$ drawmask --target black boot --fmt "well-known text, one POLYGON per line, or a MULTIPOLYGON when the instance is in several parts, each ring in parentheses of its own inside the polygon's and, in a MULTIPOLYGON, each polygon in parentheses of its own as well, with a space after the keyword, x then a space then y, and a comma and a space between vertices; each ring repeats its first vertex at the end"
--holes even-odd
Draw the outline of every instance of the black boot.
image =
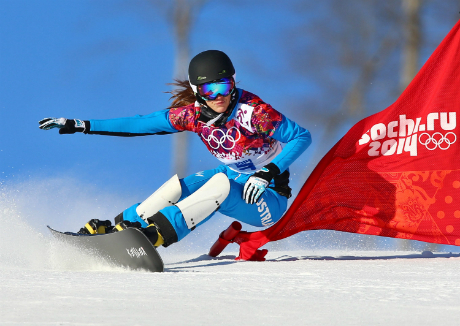
POLYGON ((111 232, 118 232, 123 230, 127 228, 137 228, 141 230, 147 237, 154 246, 157 247, 163 244, 164 244, 164 240, 161 234, 160 234, 156 225, 152 223, 145 228, 142 228, 141 223, 139 222, 132 222, 125 220, 116 224, 113 228, 111 232))
MULTIPOLYGON (((167 247, 172 244, 178 242, 178 237, 176 232, 174 228, 167 218, 161 212, 157 212, 157 213, 146 219, 150 226, 143 230, 149 229, 153 225, 155 226, 161 239, 162 243, 163 247, 167 247)), ((154 245, 158 244, 154 241, 154 245)))
POLYGON ((141 229, 141 230, 155 247, 159 247, 159 246, 164 244, 164 239, 162 235, 160 233, 156 225, 154 224, 150 224, 145 228, 141 229))
POLYGON ((82 228, 76 233, 81 234, 104 234, 110 232, 112 228, 112 225, 110 220, 106 220, 92 219, 82 228))

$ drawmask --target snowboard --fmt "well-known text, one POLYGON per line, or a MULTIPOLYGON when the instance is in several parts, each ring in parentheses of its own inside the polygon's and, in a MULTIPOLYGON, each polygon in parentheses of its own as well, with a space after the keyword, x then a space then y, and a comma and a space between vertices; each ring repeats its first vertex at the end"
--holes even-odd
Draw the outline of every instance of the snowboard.
POLYGON ((84 250, 94 256, 95 255, 113 264, 136 270, 139 269, 155 272, 163 272, 164 268, 163 262, 155 247, 139 229, 134 228, 130 228, 117 232, 105 234, 85 235, 68 232, 60 232, 47 226, 55 238, 62 241, 84 250))

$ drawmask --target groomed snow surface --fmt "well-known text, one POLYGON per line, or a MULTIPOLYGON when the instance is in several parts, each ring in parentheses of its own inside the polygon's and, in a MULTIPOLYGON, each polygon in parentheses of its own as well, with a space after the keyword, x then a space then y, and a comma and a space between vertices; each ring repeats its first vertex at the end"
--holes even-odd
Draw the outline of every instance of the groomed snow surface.
POLYGON ((400 259, 384 259, 386 253, 391 258, 395 253, 371 252, 347 253, 348 259, 339 259, 340 253, 308 253, 310 257, 304 257, 305 252, 271 252, 268 262, 235 262, 233 254, 210 260, 206 255, 197 257, 183 256, 168 257, 165 273, 148 273, 111 267, 88 260, 83 254, 73 253, 73 259, 67 261, 59 257, 62 246, 48 240, 50 246, 48 266, 10 266, 3 264, 1 272, 0 324, 9 325, 297 325, 458 325, 460 314, 459 258, 424 258, 412 259, 409 253, 404 253, 400 259), (330 258, 321 258, 325 254, 330 258))
MULTIPOLYGON (((36 205, 29 200, 29 206, 16 196, 13 202, 0 197, 0 221, 8 229, 3 231, 0 240, 0 325, 278 325, 460 325, 460 257, 458 253, 420 253, 424 250, 410 252, 355 250, 346 247, 325 250, 304 242, 296 252, 288 241, 269 247, 268 262, 234 261, 238 247, 232 244, 220 257, 213 259, 206 255, 207 250, 224 226, 213 226, 172 247, 159 249, 167 267, 164 273, 132 271, 109 265, 55 240, 46 232, 44 220, 53 220, 52 226, 65 231, 48 213, 33 217, 26 208, 36 205), (206 244, 199 247, 200 240, 206 244), (202 234, 210 234, 208 239, 202 234)), ((327 242, 346 242, 339 232, 329 232, 327 242)), ((76 222, 64 219, 63 224, 81 224, 80 212, 76 222)), ((311 237, 307 231, 299 237, 311 237)), ((227 227, 231 220, 224 220, 227 227)))

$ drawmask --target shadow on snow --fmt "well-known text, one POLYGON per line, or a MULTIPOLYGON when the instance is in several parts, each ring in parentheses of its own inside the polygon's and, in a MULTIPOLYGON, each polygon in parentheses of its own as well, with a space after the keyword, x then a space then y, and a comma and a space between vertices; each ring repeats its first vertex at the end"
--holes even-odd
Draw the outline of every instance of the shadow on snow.
POLYGON ((425 251, 420 254, 398 254, 392 255, 354 256, 339 256, 335 257, 331 256, 307 256, 293 257, 288 255, 284 255, 280 257, 272 259, 266 261, 286 261, 309 260, 379 260, 402 259, 418 259, 441 258, 460 258, 460 253, 434 253, 430 251, 425 251))
MULTIPOLYGON (((380 260, 403 259, 421 259, 444 258, 460 258, 460 253, 434 253, 430 251, 425 251, 419 254, 414 253, 408 254, 381 255, 361 256, 293 256, 285 255, 275 258, 265 260, 268 262, 281 262, 305 260, 380 260)), ((228 255, 217 257, 212 257, 206 254, 200 255, 202 256, 187 260, 173 263, 169 263, 165 269, 165 272, 179 272, 193 268, 228 265, 240 262, 235 260, 236 256, 232 255, 228 255), (179 265, 182 264, 191 264, 184 266, 178 266, 174 267, 174 265, 179 265), (204 264, 194 264, 192 263, 202 263, 204 264), (210 262, 206 264, 202 262, 210 262)))

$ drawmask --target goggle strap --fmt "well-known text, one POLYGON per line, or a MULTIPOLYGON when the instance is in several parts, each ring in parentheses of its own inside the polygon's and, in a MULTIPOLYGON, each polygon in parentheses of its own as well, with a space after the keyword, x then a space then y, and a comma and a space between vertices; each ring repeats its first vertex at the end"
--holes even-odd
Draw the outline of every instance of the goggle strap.
POLYGON ((198 93, 198 90, 196 85, 191 84, 189 77, 188 76, 189 82, 189 83, 195 95, 196 94, 198 93))

